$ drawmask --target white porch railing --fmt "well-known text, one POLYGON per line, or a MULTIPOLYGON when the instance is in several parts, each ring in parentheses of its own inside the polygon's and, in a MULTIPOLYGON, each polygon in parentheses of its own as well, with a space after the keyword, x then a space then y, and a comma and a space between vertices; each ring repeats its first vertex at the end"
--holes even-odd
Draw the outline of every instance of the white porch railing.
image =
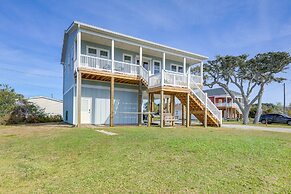
POLYGON ((161 73, 157 74, 156 74, 149 77, 149 81, 148 86, 151 87, 156 87, 161 86, 162 77, 161 73))
POLYGON ((81 55, 81 62, 80 66, 92 69, 98 69, 107 71, 111 71, 111 69, 112 63, 110 59, 106 59, 102 58, 89 56, 87 55, 81 55))
POLYGON ((139 65, 123 62, 118 61, 114 61, 114 71, 120 73, 132 75, 137 75, 139 74, 139 70, 138 72, 140 66, 139 65))
POLYGON ((140 68, 140 76, 143 77, 144 80, 146 80, 146 82, 149 82, 149 74, 148 70, 146 70, 143 66, 139 66, 140 68))
POLYGON ((187 78, 188 77, 184 75, 186 74, 174 72, 164 70, 166 71, 162 72, 165 74, 163 75, 164 81, 164 85, 179 87, 187 87, 188 85, 187 78))

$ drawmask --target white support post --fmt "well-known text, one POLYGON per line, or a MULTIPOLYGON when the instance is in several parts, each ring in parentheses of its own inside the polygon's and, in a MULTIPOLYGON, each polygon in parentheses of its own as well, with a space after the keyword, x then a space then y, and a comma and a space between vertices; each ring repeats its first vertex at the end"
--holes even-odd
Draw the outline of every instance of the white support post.
POLYGON ((114 70, 114 64, 115 54, 114 52, 115 48, 114 50, 115 45, 115 41, 113 40, 112 39, 111 46, 111 64, 112 62, 111 67, 111 71, 113 74, 114 70))
POLYGON ((143 49, 140 45, 139 50, 140 50, 139 53, 139 66, 140 64, 139 72, 140 70, 139 74, 141 74, 141 68, 143 65, 143 49))
POLYGON ((165 67, 166 55, 167 54, 163 53, 163 66, 162 70, 165 70, 165 67))
POLYGON ((189 89, 190 87, 190 79, 191 77, 190 70, 187 75, 187 85, 189 89))
POLYGON ((207 105, 207 100, 208 96, 207 98, 207 93, 205 93, 205 103, 204 116, 204 127, 207 127, 207 108, 208 110, 207 105))
POLYGON ((201 85, 203 85, 203 61, 201 61, 200 68, 200 75, 201 81, 201 85))
POLYGON ((163 53, 163 65, 162 63, 163 67, 162 65, 161 78, 162 79, 161 84, 163 87, 164 83, 164 75, 165 67, 166 55, 167 54, 163 53))
POLYGON ((164 82, 164 69, 162 69, 161 74, 161 85, 163 88, 164 82))
POLYGON ((82 31, 78 30, 77 37, 77 54, 76 52, 77 56, 77 66, 80 67, 81 65, 81 32, 82 31))
POLYGON ((185 75, 186 73, 186 58, 183 58, 183 71, 185 75))

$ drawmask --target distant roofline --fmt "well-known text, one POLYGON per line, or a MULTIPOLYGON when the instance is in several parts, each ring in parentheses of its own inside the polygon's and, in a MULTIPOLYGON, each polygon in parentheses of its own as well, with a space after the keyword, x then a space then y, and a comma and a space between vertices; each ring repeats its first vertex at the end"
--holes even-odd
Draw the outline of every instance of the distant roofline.
MULTIPOLYGON (((230 96, 231 97, 228 93, 224 88, 211 88, 209 89, 203 90, 203 92, 208 93, 206 92, 211 91, 219 89, 224 90, 225 94, 212 95, 208 95, 208 97, 217 96, 230 96)), ((230 90, 235 96, 236 97, 242 97, 242 95, 238 92, 231 90, 230 90)))
POLYGON ((61 102, 62 104, 63 100, 56 99, 44 96, 36 96, 28 98, 29 100, 32 99, 37 99, 41 98, 54 101, 61 102))
MULTIPOLYGON (((89 28, 93 30, 100 31, 111 34, 112 35, 118 36, 122 38, 126 38, 133 42, 141 42, 142 45, 142 43, 151 45, 152 47, 156 46, 166 50, 166 49, 178 52, 180 52, 191 58, 195 59, 199 61, 200 60, 202 61, 208 59, 208 57, 203 55, 198 54, 183 50, 168 46, 150 41, 124 34, 117 32, 116 32, 102 28, 92 25, 84 23, 77 21, 73 21, 71 25, 65 30, 65 35, 76 25, 80 27, 85 27, 89 28)), ((64 41, 63 44, 65 44, 66 40, 65 41, 66 37, 64 37, 64 41)), ((63 60, 60 61, 63 62, 63 60)))

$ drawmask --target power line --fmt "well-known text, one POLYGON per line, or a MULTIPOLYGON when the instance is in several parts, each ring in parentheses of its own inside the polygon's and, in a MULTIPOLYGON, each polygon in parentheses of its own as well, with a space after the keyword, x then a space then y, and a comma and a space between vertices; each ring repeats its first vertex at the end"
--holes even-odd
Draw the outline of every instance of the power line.
POLYGON ((60 78, 62 78, 62 76, 47 75, 42 74, 34 73, 23 71, 12 69, 6 68, 2 68, 1 66, 0 70, 9 71, 13 72, 20 73, 28 74, 36 76, 45 77, 60 78))

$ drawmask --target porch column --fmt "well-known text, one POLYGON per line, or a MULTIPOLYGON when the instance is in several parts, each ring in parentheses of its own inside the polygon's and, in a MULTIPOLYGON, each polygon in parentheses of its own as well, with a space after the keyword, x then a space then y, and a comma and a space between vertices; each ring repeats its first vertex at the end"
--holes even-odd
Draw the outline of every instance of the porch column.
POLYGON ((187 94, 186 109, 186 127, 189 127, 189 122, 190 124, 189 120, 190 112, 189 108, 190 110, 190 98, 189 100, 190 96, 188 92, 187 94))
POLYGON ((183 73, 186 74, 186 58, 183 58, 183 73))
MULTIPOLYGON (((139 65, 142 66, 143 66, 143 60, 142 62, 143 58, 143 49, 140 45, 139 50, 139 65)), ((141 73, 141 70, 140 71, 141 73)))
POLYGON ((143 117, 142 110, 142 84, 143 83, 139 82, 138 97, 138 126, 141 126, 142 120, 142 115, 143 117))
POLYGON ((77 56, 76 55, 77 58, 77 66, 80 66, 81 64, 81 33, 78 29, 77 38, 77 46, 76 44, 77 48, 77 54, 76 52, 77 56))
POLYGON ((167 54, 163 53, 163 62, 162 66, 163 64, 162 70, 165 70, 165 65, 166 55, 167 54))
POLYGON ((164 108, 164 92, 165 91, 161 90, 160 95, 160 127, 163 128, 164 120, 164 112, 163 114, 164 108))
POLYGON ((116 49, 114 49, 115 45, 115 41, 113 39, 111 42, 111 65, 112 63, 111 68, 111 72, 114 72, 114 66, 115 54, 114 50, 116 49))
POLYGON ((80 127, 81 123, 81 73, 78 69, 77 74, 77 85, 76 83, 77 91, 76 95, 77 97, 77 127, 80 127))
POLYGON ((185 122, 185 117, 184 119, 185 113, 185 107, 181 102, 182 108, 181 112, 182 110, 182 126, 184 126, 185 122))
POLYGON ((203 84, 203 61, 201 61, 200 66, 200 74, 201 80, 201 84, 203 84))
POLYGON ((207 98, 207 93, 205 93, 205 102, 204 115, 204 127, 207 127, 207 100, 208 96, 207 98))
POLYGON ((110 93, 110 127, 113 127, 114 125, 114 77, 111 77, 110 93))

